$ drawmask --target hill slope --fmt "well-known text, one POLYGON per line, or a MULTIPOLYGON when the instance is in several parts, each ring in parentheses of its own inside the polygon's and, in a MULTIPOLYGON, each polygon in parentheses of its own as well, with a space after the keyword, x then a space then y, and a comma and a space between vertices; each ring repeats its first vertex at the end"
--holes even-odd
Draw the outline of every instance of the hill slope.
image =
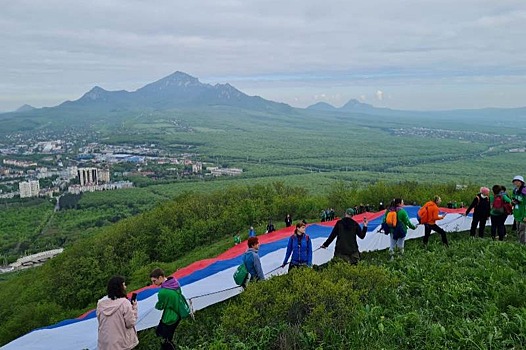
MULTIPOLYGON (((277 277, 263 283, 253 284, 237 299, 197 313, 195 322, 184 321, 176 334, 176 343, 189 349, 218 348, 319 349, 339 349, 343 348, 372 349, 521 349, 526 346, 524 323, 526 315, 526 300, 522 295, 526 287, 525 270, 523 264, 526 254, 524 247, 514 242, 500 242, 487 239, 471 239, 467 233, 450 234, 452 242, 450 249, 442 248, 437 237, 428 250, 422 249, 420 241, 408 241, 405 257, 388 263, 386 251, 363 254, 363 262, 356 268, 343 263, 330 264, 318 271, 307 269, 294 271, 289 275, 277 277)), ((157 341, 150 330, 141 333, 139 349, 149 349, 157 341)))

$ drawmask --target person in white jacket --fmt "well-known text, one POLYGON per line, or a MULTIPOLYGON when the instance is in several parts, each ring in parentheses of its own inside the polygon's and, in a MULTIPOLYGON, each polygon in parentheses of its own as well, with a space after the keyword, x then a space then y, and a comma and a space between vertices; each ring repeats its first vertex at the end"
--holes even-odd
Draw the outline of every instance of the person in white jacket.
POLYGON ((98 350, 129 350, 135 348, 139 343, 135 327, 137 320, 137 302, 128 300, 126 296, 126 287, 124 278, 120 276, 114 276, 109 280, 107 288, 107 295, 98 301, 96 312, 98 323, 98 350))

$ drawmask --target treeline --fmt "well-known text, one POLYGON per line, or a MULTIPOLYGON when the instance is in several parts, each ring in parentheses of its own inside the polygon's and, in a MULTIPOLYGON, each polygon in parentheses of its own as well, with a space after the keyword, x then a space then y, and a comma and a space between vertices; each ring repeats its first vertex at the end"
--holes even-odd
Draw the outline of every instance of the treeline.
POLYGON ((54 323, 66 317, 73 317, 94 306, 97 299, 105 293, 105 287, 108 277, 115 274, 125 275, 130 289, 143 287, 148 282, 147 273, 152 267, 159 265, 169 272, 197 260, 219 254, 230 244, 233 233, 239 232, 246 237, 246 230, 251 225, 257 226, 260 233, 270 217, 279 224, 288 212, 296 219, 317 218, 320 208, 334 207, 339 214, 347 207, 367 203, 385 202, 400 195, 409 202, 416 201, 421 203, 437 193, 447 200, 468 201, 477 191, 473 188, 463 191, 456 191, 454 185, 420 185, 416 183, 403 183, 392 185, 380 183, 366 188, 340 183, 323 196, 310 195, 304 188, 287 186, 279 182, 267 185, 234 186, 224 190, 207 193, 185 193, 147 212, 100 229, 93 236, 78 240, 63 253, 39 268, 21 272, 0 283, 0 345, 38 327, 54 323))

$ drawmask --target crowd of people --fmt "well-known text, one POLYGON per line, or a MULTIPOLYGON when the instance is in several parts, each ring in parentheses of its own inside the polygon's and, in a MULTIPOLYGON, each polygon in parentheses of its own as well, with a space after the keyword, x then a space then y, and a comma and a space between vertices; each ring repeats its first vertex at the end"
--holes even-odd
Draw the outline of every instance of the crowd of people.
MULTIPOLYGON (((483 237, 487 220, 491 219, 491 235, 493 239, 503 240, 506 234, 505 219, 512 213, 520 244, 526 244, 526 190, 524 178, 518 175, 512 181, 514 188, 512 194, 507 194, 505 186, 495 185, 490 189, 482 186, 463 215, 468 215, 473 209, 473 217, 470 233, 472 237, 478 236, 483 237)), ((98 349, 103 350, 121 350, 132 349, 139 344, 135 327, 137 320, 137 301, 126 299, 126 286, 123 276, 114 276, 108 281, 106 296, 98 301, 96 313, 98 322, 98 349)), ((437 225, 437 221, 444 219, 446 214, 440 214, 439 209, 442 199, 438 195, 422 206, 418 212, 418 224, 413 224, 404 208, 403 198, 394 198, 385 211, 382 222, 382 231, 390 236, 389 254, 393 260, 396 253, 403 255, 405 238, 409 229, 415 230, 420 224, 424 225, 423 245, 427 245, 432 231, 439 233, 443 244, 449 246, 446 231, 437 225)), ((190 313, 186 300, 182 294, 179 282, 171 276, 166 276, 162 269, 154 269, 150 275, 151 283, 160 287, 156 308, 163 311, 156 333, 161 338, 161 349, 175 349, 172 338, 179 322, 190 313)), ((334 258, 356 265, 361 260, 357 239, 364 239, 367 233, 368 220, 365 216, 361 225, 352 218, 359 212, 354 208, 347 208, 344 217, 336 222, 329 236, 320 248, 326 249, 335 240, 334 258)), ((303 219, 296 224, 293 234, 289 237, 285 255, 281 268, 289 265, 288 270, 312 267, 313 248, 311 239, 306 232, 306 223, 303 219)), ((266 280, 258 253, 260 244, 253 227, 251 226, 247 242, 248 248, 242 257, 242 263, 248 272, 246 280, 241 285, 246 288, 249 283, 266 280)), ((286 227, 292 226, 292 218, 288 213, 285 222, 286 227)), ((270 220, 267 230, 272 224, 270 220)))
POLYGON ((331 221, 335 219, 335 212, 333 208, 326 208, 328 209, 323 209, 321 210, 320 221, 323 222, 327 221, 331 221))
POLYGON ((477 228, 478 230, 478 237, 483 237, 488 219, 490 219, 491 225, 491 238, 502 241, 507 234, 505 224, 508 215, 513 214, 514 219, 513 228, 517 231, 520 244, 526 244, 526 225, 525 220, 526 190, 523 176, 518 175, 513 178, 512 182, 514 187, 512 193, 509 195, 505 186, 496 184, 490 189, 482 186, 463 215, 468 215, 473 208, 473 219, 469 234, 473 237, 477 236, 477 228))

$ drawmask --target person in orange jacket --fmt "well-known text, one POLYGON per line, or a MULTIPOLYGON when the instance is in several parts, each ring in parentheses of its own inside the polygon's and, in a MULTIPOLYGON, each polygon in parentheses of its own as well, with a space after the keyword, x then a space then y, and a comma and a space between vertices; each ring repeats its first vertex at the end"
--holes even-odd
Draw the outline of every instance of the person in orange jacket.
POLYGON ((446 246, 448 246, 448 242, 447 238, 446 233, 443 229, 436 224, 436 221, 442 220, 445 216, 447 214, 439 215, 439 210, 438 206, 441 202, 441 199, 437 194, 432 201, 427 202, 423 207, 427 207, 427 215, 426 222, 423 222, 425 228, 423 242, 426 247, 431 233, 433 230, 441 235, 442 243, 446 246))

